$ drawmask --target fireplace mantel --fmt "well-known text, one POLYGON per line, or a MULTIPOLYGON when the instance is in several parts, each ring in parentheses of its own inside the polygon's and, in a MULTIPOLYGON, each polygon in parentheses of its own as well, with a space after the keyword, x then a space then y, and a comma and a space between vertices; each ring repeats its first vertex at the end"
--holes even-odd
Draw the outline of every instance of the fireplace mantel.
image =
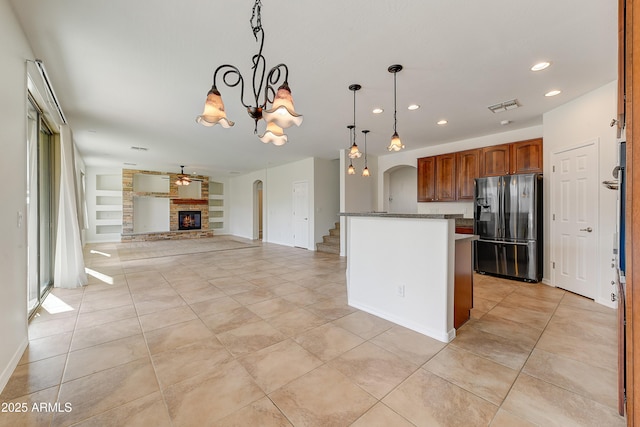
POLYGON ((208 204, 208 200, 206 199, 196 199, 176 198, 172 198, 171 201, 175 204, 187 204, 191 205, 208 204))

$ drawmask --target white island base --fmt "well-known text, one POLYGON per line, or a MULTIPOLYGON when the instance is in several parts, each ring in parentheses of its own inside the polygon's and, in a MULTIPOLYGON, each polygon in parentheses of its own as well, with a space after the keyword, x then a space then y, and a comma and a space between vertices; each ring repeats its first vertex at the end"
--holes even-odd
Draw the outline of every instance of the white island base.
MULTIPOLYGON (((349 305, 443 342, 449 342, 455 337, 454 318, 454 289, 456 269, 455 260, 456 242, 468 242, 476 236, 455 234, 455 218, 461 215, 379 214, 340 214, 346 217, 347 292, 349 305)), ((469 256, 463 261, 470 264, 470 244, 468 244, 469 256)), ((471 274, 472 265, 465 266, 465 270, 471 274)))

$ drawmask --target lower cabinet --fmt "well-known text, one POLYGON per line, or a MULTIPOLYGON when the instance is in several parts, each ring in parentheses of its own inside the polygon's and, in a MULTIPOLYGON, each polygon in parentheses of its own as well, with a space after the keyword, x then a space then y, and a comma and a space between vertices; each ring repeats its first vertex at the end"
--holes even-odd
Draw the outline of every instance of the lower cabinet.
POLYGON ((455 256, 454 297, 454 328, 457 329, 465 323, 470 317, 470 311, 473 307, 473 273, 472 250, 472 239, 466 238, 456 240, 455 247, 455 256))

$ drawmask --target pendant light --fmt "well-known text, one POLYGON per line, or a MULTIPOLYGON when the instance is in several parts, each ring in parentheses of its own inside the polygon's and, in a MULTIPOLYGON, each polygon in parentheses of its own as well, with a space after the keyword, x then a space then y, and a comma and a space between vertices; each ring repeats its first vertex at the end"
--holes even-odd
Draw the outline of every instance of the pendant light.
POLYGON ((361 89, 361 85, 357 84, 353 84, 349 86, 349 90, 353 91, 353 126, 352 130, 353 136, 353 140, 348 155, 350 159, 360 158, 362 155, 356 143, 356 92, 361 89))
MULTIPOLYGON (((346 125, 349 130, 349 143, 351 147, 353 140, 353 136, 355 132, 355 126, 353 125, 346 125)), ((349 166, 347 170, 348 175, 355 175, 355 169, 352 162, 352 159, 349 155, 350 161, 350 162, 349 166)))
POLYGON ((399 64, 395 64, 388 67, 388 72, 393 73, 394 79, 394 127, 393 125, 394 132, 392 136, 390 144, 387 148, 390 151, 398 151, 406 147, 403 145, 397 132, 397 108, 396 101, 397 103, 396 84, 396 74, 403 69, 403 66, 399 64))
POLYGON ((364 177, 369 177, 370 173, 367 164, 367 134, 371 131, 367 130, 361 130, 364 135, 364 146, 365 144, 364 158, 365 162, 364 163, 365 165, 361 175, 364 177))

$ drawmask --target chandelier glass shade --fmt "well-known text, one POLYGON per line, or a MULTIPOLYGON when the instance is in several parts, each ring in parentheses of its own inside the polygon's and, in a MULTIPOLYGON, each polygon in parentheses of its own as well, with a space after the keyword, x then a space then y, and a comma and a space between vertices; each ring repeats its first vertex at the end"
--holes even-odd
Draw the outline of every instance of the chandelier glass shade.
POLYGON ((396 74, 404 68, 399 64, 395 64, 388 67, 388 72, 392 73, 394 77, 394 123, 393 128, 394 132, 392 136, 390 144, 387 148, 390 151, 398 151, 406 147, 402 143, 397 131, 397 107, 396 78, 396 74))
POLYGON ((286 64, 281 63, 266 71, 266 60, 262 53, 264 45, 264 32, 261 21, 261 0, 255 0, 250 21, 253 34, 259 44, 259 50, 252 58, 252 66, 253 74, 252 82, 253 104, 247 104, 244 100, 244 90, 245 84, 243 76, 238 68, 229 64, 220 65, 215 71, 213 77, 213 84, 207 95, 203 114, 196 117, 196 122, 206 126, 214 126, 218 124, 226 128, 233 126, 234 122, 227 119, 224 104, 220 93, 217 88, 218 74, 221 73, 221 81, 230 88, 240 86, 240 101, 255 122, 254 133, 257 134, 258 121, 264 119, 268 125, 263 135, 259 136, 260 140, 266 143, 272 142, 276 145, 282 145, 287 142, 287 138, 282 129, 293 125, 300 126, 303 120, 303 116, 295 112, 293 100, 288 82, 288 68, 286 64), (281 86, 276 85, 282 80, 281 86))
POLYGON ((259 136, 259 139, 264 143, 272 143, 277 146, 284 145, 287 141, 288 138, 286 134, 284 134, 283 129, 273 122, 269 122, 263 135, 259 136))

